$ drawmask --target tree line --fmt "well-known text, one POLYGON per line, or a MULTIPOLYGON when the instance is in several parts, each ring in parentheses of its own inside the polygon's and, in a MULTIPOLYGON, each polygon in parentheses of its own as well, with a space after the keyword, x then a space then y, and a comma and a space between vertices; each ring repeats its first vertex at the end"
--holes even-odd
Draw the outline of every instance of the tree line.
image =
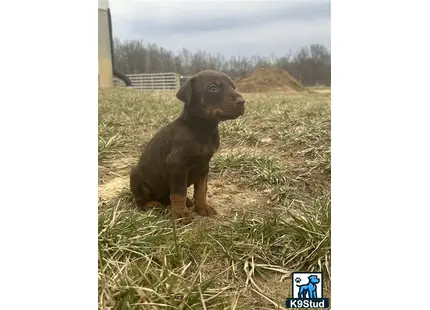
POLYGON ((331 86, 331 53, 324 45, 318 44, 312 44, 308 46, 303 46, 294 54, 290 51, 279 57, 272 54, 268 57, 257 56, 247 57, 234 57, 227 58, 219 53, 214 54, 203 51, 199 51, 194 53, 184 48, 177 54, 154 43, 145 43, 141 40, 132 40, 124 41, 114 38, 114 65, 117 70, 125 74, 146 73, 175 72, 185 76, 190 75, 202 70, 209 69, 218 70, 224 72, 233 78, 238 78, 246 76, 257 68, 262 67, 277 67, 287 71, 305 86, 322 85, 331 86))

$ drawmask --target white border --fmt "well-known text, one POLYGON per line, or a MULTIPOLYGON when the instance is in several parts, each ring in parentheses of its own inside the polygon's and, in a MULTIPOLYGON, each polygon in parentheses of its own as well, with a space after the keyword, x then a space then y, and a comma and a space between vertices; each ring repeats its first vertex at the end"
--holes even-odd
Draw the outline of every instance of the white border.
POLYGON ((429 21, 428 11, 422 1, 357 1, 335 0, 332 4, 332 216, 332 309, 424 309, 427 295, 407 290, 411 272, 421 274, 424 280, 429 278, 428 258, 429 230, 429 178, 430 146, 429 110, 430 100, 428 95, 429 45, 425 46, 429 21))
MULTIPOLYGON (((2 309, 97 309, 97 34, 96 3, 82 0, 68 3, 57 1, 10 1, 0 12, 0 26, 2 37, 2 56, 0 113, 1 151, 1 221, 0 290, 2 309), (24 75, 32 82, 21 82, 24 75)), ((423 1, 358 1, 337 0, 332 3, 332 31, 333 81, 332 104, 333 254, 332 309, 417 309, 425 307, 425 289, 415 292, 407 291, 410 272, 421 273, 424 279, 429 279, 428 257, 429 187, 429 108, 428 80, 430 50, 426 42, 429 17, 423 1)))
POLYGON ((2 7, 0 14, 0 23, 2 46, 0 50, 2 62, 0 99, 1 169, 0 236, 1 240, 0 259, 0 292, 2 309, 83 309, 98 309, 97 278, 97 185, 97 90, 98 86, 97 39, 97 3, 93 1, 11 1, 2 7))

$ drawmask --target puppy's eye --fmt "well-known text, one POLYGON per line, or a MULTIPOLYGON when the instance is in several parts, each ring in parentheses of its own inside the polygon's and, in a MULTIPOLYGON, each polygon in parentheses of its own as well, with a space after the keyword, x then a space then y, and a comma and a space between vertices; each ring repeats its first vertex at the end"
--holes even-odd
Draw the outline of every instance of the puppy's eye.
POLYGON ((216 92, 220 90, 219 89, 216 85, 213 84, 209 86, 208 90, 212 92, 216 92))

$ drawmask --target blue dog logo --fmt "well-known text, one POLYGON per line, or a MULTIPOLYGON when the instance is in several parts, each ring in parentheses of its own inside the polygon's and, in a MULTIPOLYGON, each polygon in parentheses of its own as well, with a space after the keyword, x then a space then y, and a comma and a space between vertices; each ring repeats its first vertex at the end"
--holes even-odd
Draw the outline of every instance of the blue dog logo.
POLYGON ((308 277, 309 281, 307 284, 300 285, 296 284, 298 288, 299 286, 298 298, 318 298, 317 293, 317 288, 316 284, 320 283, 320 279, 315 275, 311 275, 308 277))
POLYGON ((287 309, 295 308, 310 309, 319 308, 317 309, 325 308, 329 308, 329 299, 323 297, 324 295, 323 291, 324 285, 323 287, 324 276, 322 272, 292 272, 292 297, 286 298, 285 305, 287 309))

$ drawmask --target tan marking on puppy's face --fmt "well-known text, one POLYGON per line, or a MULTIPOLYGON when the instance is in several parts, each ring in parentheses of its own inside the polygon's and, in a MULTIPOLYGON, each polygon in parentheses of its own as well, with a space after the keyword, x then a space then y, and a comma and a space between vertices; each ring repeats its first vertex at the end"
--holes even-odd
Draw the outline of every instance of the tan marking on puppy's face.
POLYGON ((233 87, 230 92, 226 92, 224 98, 222 105, 217 109, 223 112, 216 112, 219 116, 220 120, 234 119, 245 114, 245 101, 242 96, 242 95, 237 92, 233 87))
POLYGON ((205 71, 195 76, 193 90, 194 102, 197 98, 198 106, 195 105, 191 108, 195 111, 199 111, 200 116, 218 121, 222 121, 230 119, 234 119, 244 114, 245 110, 244 106, 245 102, 241 94, 236 91, 233 81, 226 75, 220 72, 214 71, 205 71))

